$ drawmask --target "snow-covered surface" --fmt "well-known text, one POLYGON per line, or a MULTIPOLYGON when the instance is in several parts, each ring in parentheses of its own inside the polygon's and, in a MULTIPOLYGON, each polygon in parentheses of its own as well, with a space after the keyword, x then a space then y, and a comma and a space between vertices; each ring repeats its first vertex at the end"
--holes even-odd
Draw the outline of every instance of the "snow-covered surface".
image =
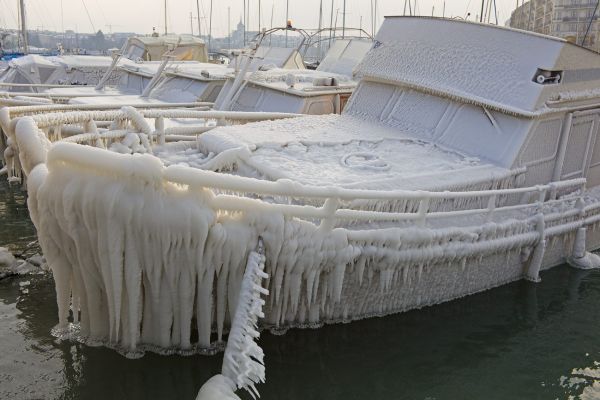
POLYGON ((248 78, 249 82, 270 88, 302 96, 317 95, 339 91, 346 92, 350 92, 355 88, 357 83, 351 79, 349 75, 342 75, 332 72, 312 70, 301 70, 281 69, 277 68, 266 71, 254 71, 248 78))
MULTIPOLYGON (((112 61, 111 57, 97 56, 48 56, 28 55, 12 60, 9 64, 9 68, 0 75, 0 81, 9 83, 50 84, 96 84, 109 67, 112 61)), ((109 78, 112 84, 118 79, 118 74, 113 74, 109 78)), ((11 91, 25 91, 21 88, 15 88, 11 91)))
MULTIPOLYGON (((385 80, 463 99, 468 102, 475 102, 515 112, 530 113, 540 109, 548 97, 565 87, 584 88, 585 82, 540 85, 534 81, 538 68, 549 70, 580 70, 600 67, 600 56, 596 54, 561 40, 511 29, 493 28, 483 25, 461 21, 418 17, 387 17, 376 37, 377 43, 358 66, 355 72, 370 79, 385 80)), ((597 81, 598 77, 586 81, 597 81)))
MULTIPOLYGON (((158 104, 163 102, 149 97, 142 97, 138 94, 126 94, 116 90, 104 89, 96 96, 91 95, 82 97, 74 97, 69 100, 69 104, 95 104, 99 105, 104 104, 113 104, 116 106, 130 104, 142 104, 147 103, 158 104)), ((88 93, 82 92, 83 95, 88 93)))
POLYGON ((188 63, 186 64, 173 66, 166 71, 166 75, 175 75, 185 77, 189 77, 196 80, 214 80, 212 79, 222 80, 234 71, 226 65, 207 63, 188 63))
MULTIPOLYGON (((326 116, 309 116, 292 120, 262 122, 244 126, 219 127, 198 137, 198 146, 203 154, 187 151, 190 165, 196 165, 194 158, 210 154, 224 158, 225 165, 242 164, 250 167, 259 176, 269 179, 289 179, 306 184, 347 187, 366 189, 432 189, 474 179, 486 179, 507 174, 506 170, 464 155, 403 134, 396 129, 364 122, 355 117, 330 115, 326 116)), ((160 153, 169 164, 182 163, 181 154, 160 153)), ((222 166, 213 162, 208 165, 222 166)))

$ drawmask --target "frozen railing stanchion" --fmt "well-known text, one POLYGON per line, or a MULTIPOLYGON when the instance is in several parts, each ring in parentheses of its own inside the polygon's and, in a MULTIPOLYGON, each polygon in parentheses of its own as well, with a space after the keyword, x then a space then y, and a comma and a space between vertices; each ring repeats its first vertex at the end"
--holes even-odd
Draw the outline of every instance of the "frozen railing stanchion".
MULTIPOLYGON (((583 226, 578 228, 576 232, 571 256, 567 260, 568 264, 574 268, 587 270, 588 269, 600 268, 600 256, 587 251, 586 246, 587 226, 583 226)), ((580 198, 575 206, 579 211, 579 216, 584 219, 585 215, 585 202, 580 198)))
POLYGON ((195 400, 207 400, 240 399, 234 392, 239 389, 246 389, 255 399, 259 394, 254 384, 265 382, 264 352, 256 342, 260 334, 258 327, 258 319, 264 317, 263 308, 265 301, 261 296, 270 294, 268 290, 262 287, 261 283, 263 279, 267 279, 268 275, 264 270, 265 265, 264 246, 260 237, 256 251, 250 252, 240 290, 237 306, 226 346, 221 373, 210 378, 201 388, 195 400))

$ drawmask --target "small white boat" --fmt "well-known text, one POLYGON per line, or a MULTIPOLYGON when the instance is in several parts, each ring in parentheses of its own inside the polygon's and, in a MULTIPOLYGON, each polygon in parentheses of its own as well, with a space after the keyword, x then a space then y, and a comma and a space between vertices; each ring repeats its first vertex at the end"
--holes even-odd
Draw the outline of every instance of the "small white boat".
POLYGON ((168 51, 175 61, 185 61, 208 62, 208 56, 204 42, 200 39, 188 36, 176 36, 171 35, 155 37, 130 37, 120 51, 112 57, 104 56, 70 55, 50 56, 28 55, 10 61, 7 68, 0 72, 0 89, 9 92, 16 92, 35 93, 57 86, 73 85, 82 86, 88 85, 95 86, 102 80, 109 85, 116 85, 120 78, 121 69, 115 68, 117 61, 124 59, 129 60, 138 64, 149 62, 160 64, 161 58, 168 51), (109 75, 104 74, 110 69, 109 75))
MULTIPOLYGON (((15 130, 24 170, 28 177, 29 207, 43 251, 54 274, 59 308, 59 328, 67 329, 70 321, 79 322, 83 338, 135 351, 144 348, 179 350, 206 349, 219 342, 235 311, 247 255, 263 239, 269 295, 261 324, 268 328, 306 327, 389 314, 444 302, 524 278, 538 282, 540 271, 568 261, 578 267, 596 267, 600 258, 588 252, 600 246, 600 142, 597 138, 600 115, 600 55, 560 39, 500 27, 436 18, 387 17, 371 50, 355 70, 361 80, 341 115, 309 116, 213 129, 194 140, 168 143, 160 139, 165 118, 181 116, 180 112, 115 115, 115 125, 106 134, 89 137, 99 146, 135 135, 149 154, 119 154, 104 149, 70 143, 49 143, 45 136, 69 119, 63 115, 41 115, 19 119, 15 130), (155 129, 143 124, 155 118, 155 129)), ((94 114, 78 114, 79 120, 94 124, 94 114)))
POLYGON ((237 86, 231 84, 225 86, 215 103, 215 108, 221 110, 267 112, 290 112, 313 115, 340 113, 357 84, 352 75, 353 68, 361 61, 372 45, 372 41, 367 39, 337 39, 332 46, 316 70, 303 69, 263 68, 249 74, 245 81, 237 86))

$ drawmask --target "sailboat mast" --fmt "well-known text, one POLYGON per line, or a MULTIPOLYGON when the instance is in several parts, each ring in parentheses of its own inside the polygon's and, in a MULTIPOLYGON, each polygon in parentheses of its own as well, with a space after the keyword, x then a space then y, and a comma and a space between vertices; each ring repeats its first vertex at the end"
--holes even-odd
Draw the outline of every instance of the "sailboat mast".
POLYGON ((202 36, 201 31, 201 18, 200 13, 199 0, 196 0, 197 15, 198 29, 198 36, 200 37, 202 36))
MULTIPOLYGON (((286 3, 286 27, 288 26, 289 18, 289 0, 287 0, 286 3)), ((286 28, 285 37, 285 46, 287 49, 288 43, 288 31, 286 28)))
POLYGON ((210 2, 210 6, 209 25, 209 29, 208 46, 208 50, 209 52, 211 48, 212 30, 212 23, 213 5, 213 0, 211 0, 210 2))
POLYGON ((165 0, 164 3, 164 29, 165 29, 164 33, 166 36, 168 32, 167 21, 167 0, 165 0))
POLYGON ((19 2, 20 7, 21 27, 21 34, 23 39, 22 40, 23 51, 26 55, 28 52, 28 40, 26 24, 26 19, 25 2, 24 0, 20 0, 20 4, 19 2))
POLYGON ((331 45, 331 42, 333 30, 333 19, 334 1, 336 0, 332 0, 331 3, 331 11, 330 22, 329 41, 328 46, 330 49, 331 45))
POLYGON ((343 10, 342 27, 342 38, 345 38, 345 28, 346 10, 346 0, 344 0, 343 3, 343 10))
POLYGON ((322 22, 323 4, 323 0, 320 0, 319 15, 319 22, 318 27, 319 35, 319 39, 318 54, 317 59, 320 60, 321 56, 322 45, 321 36, 322 22))

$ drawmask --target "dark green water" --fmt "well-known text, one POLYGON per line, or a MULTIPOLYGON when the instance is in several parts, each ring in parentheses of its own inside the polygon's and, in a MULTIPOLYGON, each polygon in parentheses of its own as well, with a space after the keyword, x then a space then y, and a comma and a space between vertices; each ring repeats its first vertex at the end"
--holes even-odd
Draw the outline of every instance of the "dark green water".
MULTIPOLYGON (((564 266, 542 274, 542 283, 519 282, 453 302, 417 311, 314 330, 292 330, 282 337, 264 333, 259 341, 266 353, 267 383, 259 386, 261 398, 297 400, 320 399, 539 399, 600 399, 600 272, 580 272, 564 266)), ((43 275, 0 280, 0 399, 193 399, 202 383, 220 370, 221 356, 168 357, 150 354, 136 360, 126 359, 112 350, 56 341, 49 333, 56 321, 55 295, 51 276, 43 275), (19 283, 30 281, 27 294, 19 283)), ((34 232, 28 219, 23 192, 0 179, 0 246, 8 246, 14 252, 32 254, 37 251, 34 232)))

